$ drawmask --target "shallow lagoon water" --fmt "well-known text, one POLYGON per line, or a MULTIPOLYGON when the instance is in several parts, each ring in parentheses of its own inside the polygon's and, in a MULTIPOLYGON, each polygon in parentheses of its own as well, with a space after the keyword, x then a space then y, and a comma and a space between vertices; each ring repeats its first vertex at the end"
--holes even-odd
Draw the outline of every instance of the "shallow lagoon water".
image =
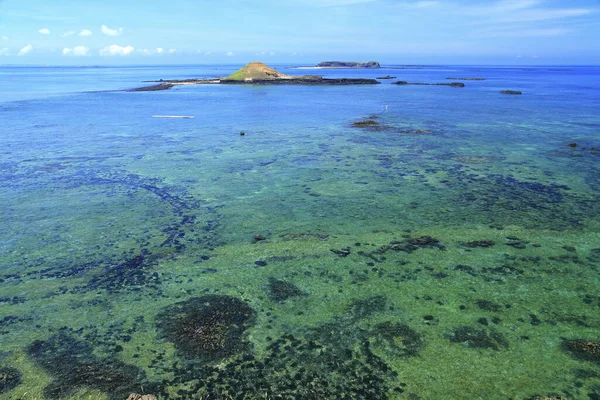
MULTIPOLYGON (((526 399, 538 395, 585 399, 600 397, 599 327, 600 188, 600 93, 595 86, 598 68, 390 67, 375 71, 317 70, 331 77, 392 75, 410 82, 445 82, 447 77, 485 77, 486 81, 465 81, 466 88, 391 85, 334 87, 188 86, 164 92, 135 93, 114 91, 143 85, 142 80, 226 75, 238 66, 96 68, 92 69, 2 68, 0 73, 25 77, 8 85, 1 100, 0 243, 0 370, 3 375, 0 399, 125 399, 131 392, 156 394, 161 399, 319 399, 526 399), (168 120, 151 118, 156 114, 193 115, 193 120, 168 120), (523 90, 523 96, 500 95, 503 89, 523 90), (355 127, 355 121, 376 121, 372 127, 355 127)), ((300 73, 281 65, 283 73, 300 73)))

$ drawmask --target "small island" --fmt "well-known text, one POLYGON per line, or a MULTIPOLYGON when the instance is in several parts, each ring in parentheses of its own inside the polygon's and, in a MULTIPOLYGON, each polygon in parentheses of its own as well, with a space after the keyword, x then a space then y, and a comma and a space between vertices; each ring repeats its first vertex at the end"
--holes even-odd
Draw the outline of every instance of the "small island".
POLYGON ((224 78, 216 79, 196 79, 174 80, 164 80, 152 81, 155 85, 128 90, 134 92, 167 90, 179 85, 204 84, 235 84, 272 85, 350 85, 381 84, 376 79, 354 78, 325 78, 313 75, 297 76, 283 74, 268 66, 261 62, 251 62, 237 71, 224 78))
POLYGON ((359 62, 331 61, 325 61, 320 63, 315 67, 322 68, 367 68, 369 69, 380 68, 380 64, 377 61, 359 62))

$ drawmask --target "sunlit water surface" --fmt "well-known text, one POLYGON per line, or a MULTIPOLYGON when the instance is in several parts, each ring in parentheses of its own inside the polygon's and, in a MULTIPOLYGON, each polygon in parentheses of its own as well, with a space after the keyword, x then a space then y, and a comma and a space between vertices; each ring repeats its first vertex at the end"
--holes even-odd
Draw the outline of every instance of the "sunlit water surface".
POLYGON ((191 67, 67 68, 0 67, 0 399, 126 399, 130 393, 153 393, 161 399, 520 399, 551 395, 577 399, 600 399, 600 106, 599 69, 594 67, 391 67, 378 70, 300 70, 278 65, 283 73, 369 78, 397 76, 376 86, 186 86, 159 92, 125 92, 152 79, 207 78, 228 75, 240 66, 217 65, 191 67), (392 85, 394 81, 448 83, 447 77, 480 77, 486 80, 464 81, 465 87, 392 85), (194 119, 158 119, 152 115, 186 115, 194 119), (524 92, 521 96, 500 94, 507 88, 524 92))

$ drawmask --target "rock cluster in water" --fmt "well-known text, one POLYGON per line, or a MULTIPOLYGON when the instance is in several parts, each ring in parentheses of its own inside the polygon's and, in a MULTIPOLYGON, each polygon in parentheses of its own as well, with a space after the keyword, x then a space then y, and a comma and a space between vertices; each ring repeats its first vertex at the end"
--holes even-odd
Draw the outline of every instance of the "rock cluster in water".
POLYGON ((380 68, 380 64, 376 61, 360 62, 356 62, 334 61, 325 61, 319 63, 316 67, 337 68, 380 68))

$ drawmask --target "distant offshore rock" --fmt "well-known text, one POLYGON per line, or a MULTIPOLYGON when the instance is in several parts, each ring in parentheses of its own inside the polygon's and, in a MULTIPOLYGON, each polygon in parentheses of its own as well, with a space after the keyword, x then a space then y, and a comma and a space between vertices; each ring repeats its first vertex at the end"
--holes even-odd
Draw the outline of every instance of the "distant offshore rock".
POLYGON ((217 79, 196 79, 174 80, 164 80, 154 81, 159 84, 130 90, 129 91, 136 92, 166 90, 178 85, 209 84, 228 84, 275 85, 352 85, 381 84, 376 79, 356 78, 324 78, 320 76, 307 75, 303 76, 295 76, 283 74, 275 70, 260 62, 251 62, 225 78, 217 79))
POLYGON ((522 95, 522 93, 521 91, 511 90, 502 90, 501 92, 502 94, 511 95, 522 95))
POLYGON ((396 81, 398 82, 393 82, 393 84, 400 85, 409 85, 430 86, 444 86, 457 87, 461 87, 459 88, 465 87, 465 84, 461 82, 443 83, 421 83, 415 82, 417 83, 411 83, 404 81, 396 81))
POLYGON ((475 77, 448 77, 447 80, 455 80, 474 81, 482 81, 486 80, 485 78, 475 77))
POLYGON ((139 92, 158 91, 167 90, 171 89, 174 85, 170 83, 161 83, 161 84, 131 89, 127 91, 132 92, 139 92))
POLYGON ((349 85, 380 84, 380 82, 375 79, 357 78, 335 78, 309 77, 295 77, 297 78, 281 79, 252 79, 240 81, 241 80, 233 80, 223 79, 219 82, 222 84, 234 84, 273 85, 349 85))
POLYGON ((334 61, 325 61, 318 64, 317 67, 326 68, 370 68, 368 69, 380 68, 380 64, 376 61, 360 62, 356 62, 334 61))
POLYGON ((394 79, 397 77, 388 75, 386 76, 377 77, 376 79, 384 80, 385 79, 394 79))

